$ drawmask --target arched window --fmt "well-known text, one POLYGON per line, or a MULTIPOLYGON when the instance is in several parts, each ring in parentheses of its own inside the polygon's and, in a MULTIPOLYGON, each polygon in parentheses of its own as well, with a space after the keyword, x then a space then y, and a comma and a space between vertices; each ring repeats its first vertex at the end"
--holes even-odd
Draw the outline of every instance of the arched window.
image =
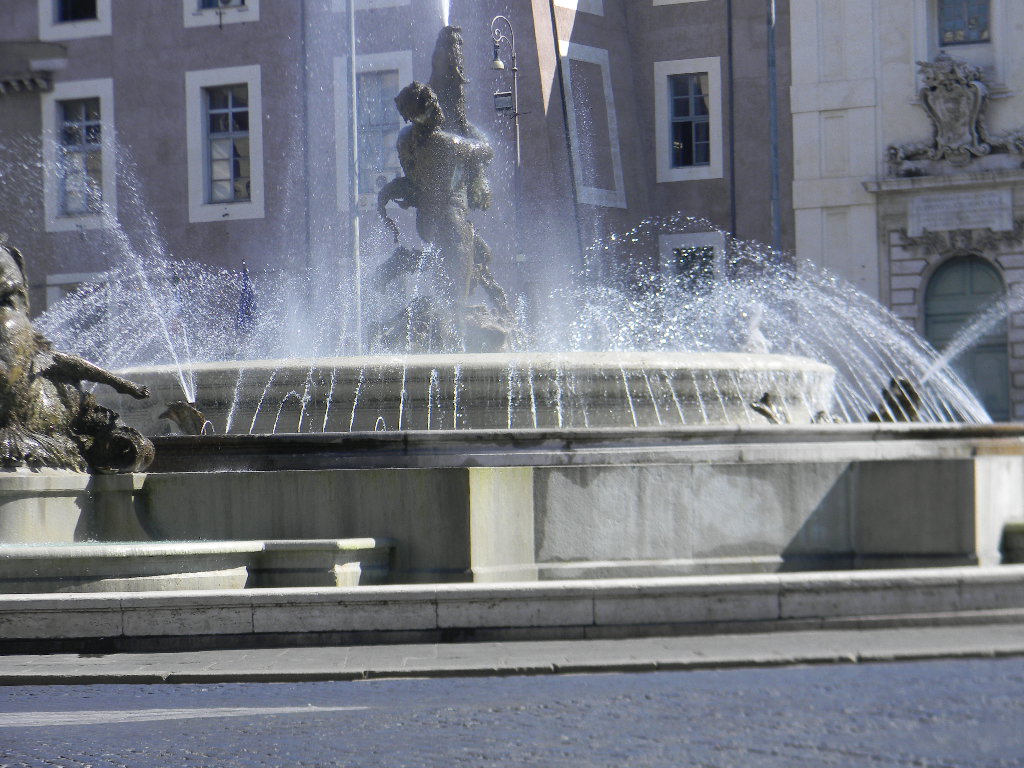
MULTIPOLYGON (((925 337, 941 353, 972 318, 990 306, 1006 292, 1000 273, 989 263, 977 256, 962 256, 950 260, 937 269, 928 284, 925 300, 925 337)), ((993 420, 1006 421, 1010 418, 1007 319, 1003 318, 953 360, 952 366, 971 388, 985 406, 993 420)))

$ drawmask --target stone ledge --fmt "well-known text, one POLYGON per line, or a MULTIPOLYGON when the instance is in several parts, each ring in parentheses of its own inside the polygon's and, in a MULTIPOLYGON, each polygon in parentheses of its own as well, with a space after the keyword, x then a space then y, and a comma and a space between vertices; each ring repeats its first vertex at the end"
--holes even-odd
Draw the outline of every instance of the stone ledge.
POLYGON ((33 641, 35 649, 88 642, 124 650, 134 647, 205 648, 218 635, 228 647, 291 644, 388 642, 389 637, 433 642, 472 639, 570 638, 604 636, 628 637, 759 631, 871 623, 893 626, 954 624, 962 617, 994 613, 1017 620, 1024 618, 1024 566, 887 571, 529 583, 493 585, 479 584, 231 591, 34 595, 0 595, 0 648, 20 651, 19 641, 33 641))

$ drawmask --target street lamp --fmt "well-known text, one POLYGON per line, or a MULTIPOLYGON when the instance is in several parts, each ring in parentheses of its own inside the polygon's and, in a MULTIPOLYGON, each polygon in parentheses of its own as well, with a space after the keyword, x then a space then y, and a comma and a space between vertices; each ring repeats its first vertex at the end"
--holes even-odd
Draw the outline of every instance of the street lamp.
POLYGON ((521 159, 518 90, 518 72, 514 30, 509 19, 501 14, 492 18, 491 29, 493 52, 491 69, 498 71, 506 71, 506 66, 501 57, 501 47, 507 44, 511 57, 512 91, 496 91, 494 95, 494 107, 499 112, 509 114, 513 121, 514 129, 515 162, 514 175, 514 196, 516 255, 515 259, 517 264, 525 263, 525 257, 522 253, 519 225, 519 212, 521 197, 521 159))
POLYGON ((505 62, 501 58, 501 45, 509 46, 511 56, 512 86, 511 92, 498 92, 494 93, 495 109, 501 112, 511 112, 510 116, 513 120, 515 128, 516 167, 517 173, 521 164, 518 98, 518 72, 514 30, 508 18, 502 15, 498 15, 491 21, 491 30, 493 45, 493 59, 491 65, 491 69, 503 72, 506 68, 505 62))

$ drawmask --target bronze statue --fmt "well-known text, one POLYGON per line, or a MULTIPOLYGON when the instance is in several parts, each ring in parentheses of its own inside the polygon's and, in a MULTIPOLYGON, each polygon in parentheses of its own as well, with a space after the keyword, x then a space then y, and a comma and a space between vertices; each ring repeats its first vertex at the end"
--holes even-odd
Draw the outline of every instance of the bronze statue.
POLYGON ((874 423, 915 422, 920 421, 920 411, 922 404, 922 398, 919 392, 909 379, 902 377, 893 377, 881 393, 882 402, 879 408, 868 415, 868 421, 874 423))
POLYGON ((83 472, 90 470, 103 473, 143 471, 153 460, 153 444, 135 430, 120 423, 116 413, 100 405, 82 386, 83 381, 106 384, 118 392, 140 399, 148 397, 148 389, 100 368, 79 357, 56 351, 49 340, 35 329, 30 321, 28 292, 23 257, 17 249, 0 243, 0 467, 54 468, 83 472))
MULTIPOLYGON (((440 91, 418 81, 404 87, 395 100, 399 113, 408 124, 398 138, 399 159, 404 174, 390 181, 378 194, 378 212, 397 243, 400 231, 385 209, 391 201, 403 208, 415 207, 417 233, 424 242, 432 244, 439 254, 438 275, 445 306, 428 307, 422 300, 385 325, 380 335, 396 337, 414 327, 421 331, 413 341, 422 347, 442 347, 451 352, 460 346, 476 351, 499 350, 505 343, 510 322, 506 294, 490 272, 491 250, 468 218, 470 208, 485 209, 490 205, 490 193, 484 170, 493 157, 493 149, 466 119, 462 43, 459 28, 447 27, 441 32, 434 56, 434 69, 431 80, 440 91), (469 304, 476 286, 482 287, 493 308, 469 304), (454 337, 450 329, 452 316, 455 320, 454 337)), ((426 263, 422 252, 400 247, 380 272, 383 283, 426 263)))

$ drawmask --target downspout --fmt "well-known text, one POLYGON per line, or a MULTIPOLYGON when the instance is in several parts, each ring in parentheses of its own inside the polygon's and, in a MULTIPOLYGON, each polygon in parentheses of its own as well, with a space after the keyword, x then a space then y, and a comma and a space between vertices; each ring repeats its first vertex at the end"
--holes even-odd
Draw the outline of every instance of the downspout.
POLYGON ((771 206, 772 228, 772 246, 777 252, 782 250, 782 241, 780 171, 779 123, 777 87, 776 26, 776 0, 767 0, 768 6, 767 32, 769 107, 771 156, 771 206))
POLYGON ((304 207, 306 266, 310 275, 314 269, 312 249, 312 223, 310 211, 311 195, 311 174, 309 150, 310 142, 309 100, 308 73, 310 56, 307 25, 307 17, 306 0, 300 3, 301 44, 302 52, 301 93, 303 108, 303 135, 305 139, 302 149, 304 174, 304 207))
POLYGON ((347 7, 348 41, 349 55, 347 59, 347 76, 349 88, 349 171, 351 248, 353 267, 356 337, 359 353, 363 353, 363 327, 360 235, 358 145, 358 109, 357 86, 355 0, 348 0, 347 7))
POLYGON ((728 93, 729 151, 730 222, 730 232, 734 237, 738 237, 737 226, 736 166, 735 159, 735 97, 734 60, 733 17, 733 0, 726 0, 727 30, 727 71, 728 93))

